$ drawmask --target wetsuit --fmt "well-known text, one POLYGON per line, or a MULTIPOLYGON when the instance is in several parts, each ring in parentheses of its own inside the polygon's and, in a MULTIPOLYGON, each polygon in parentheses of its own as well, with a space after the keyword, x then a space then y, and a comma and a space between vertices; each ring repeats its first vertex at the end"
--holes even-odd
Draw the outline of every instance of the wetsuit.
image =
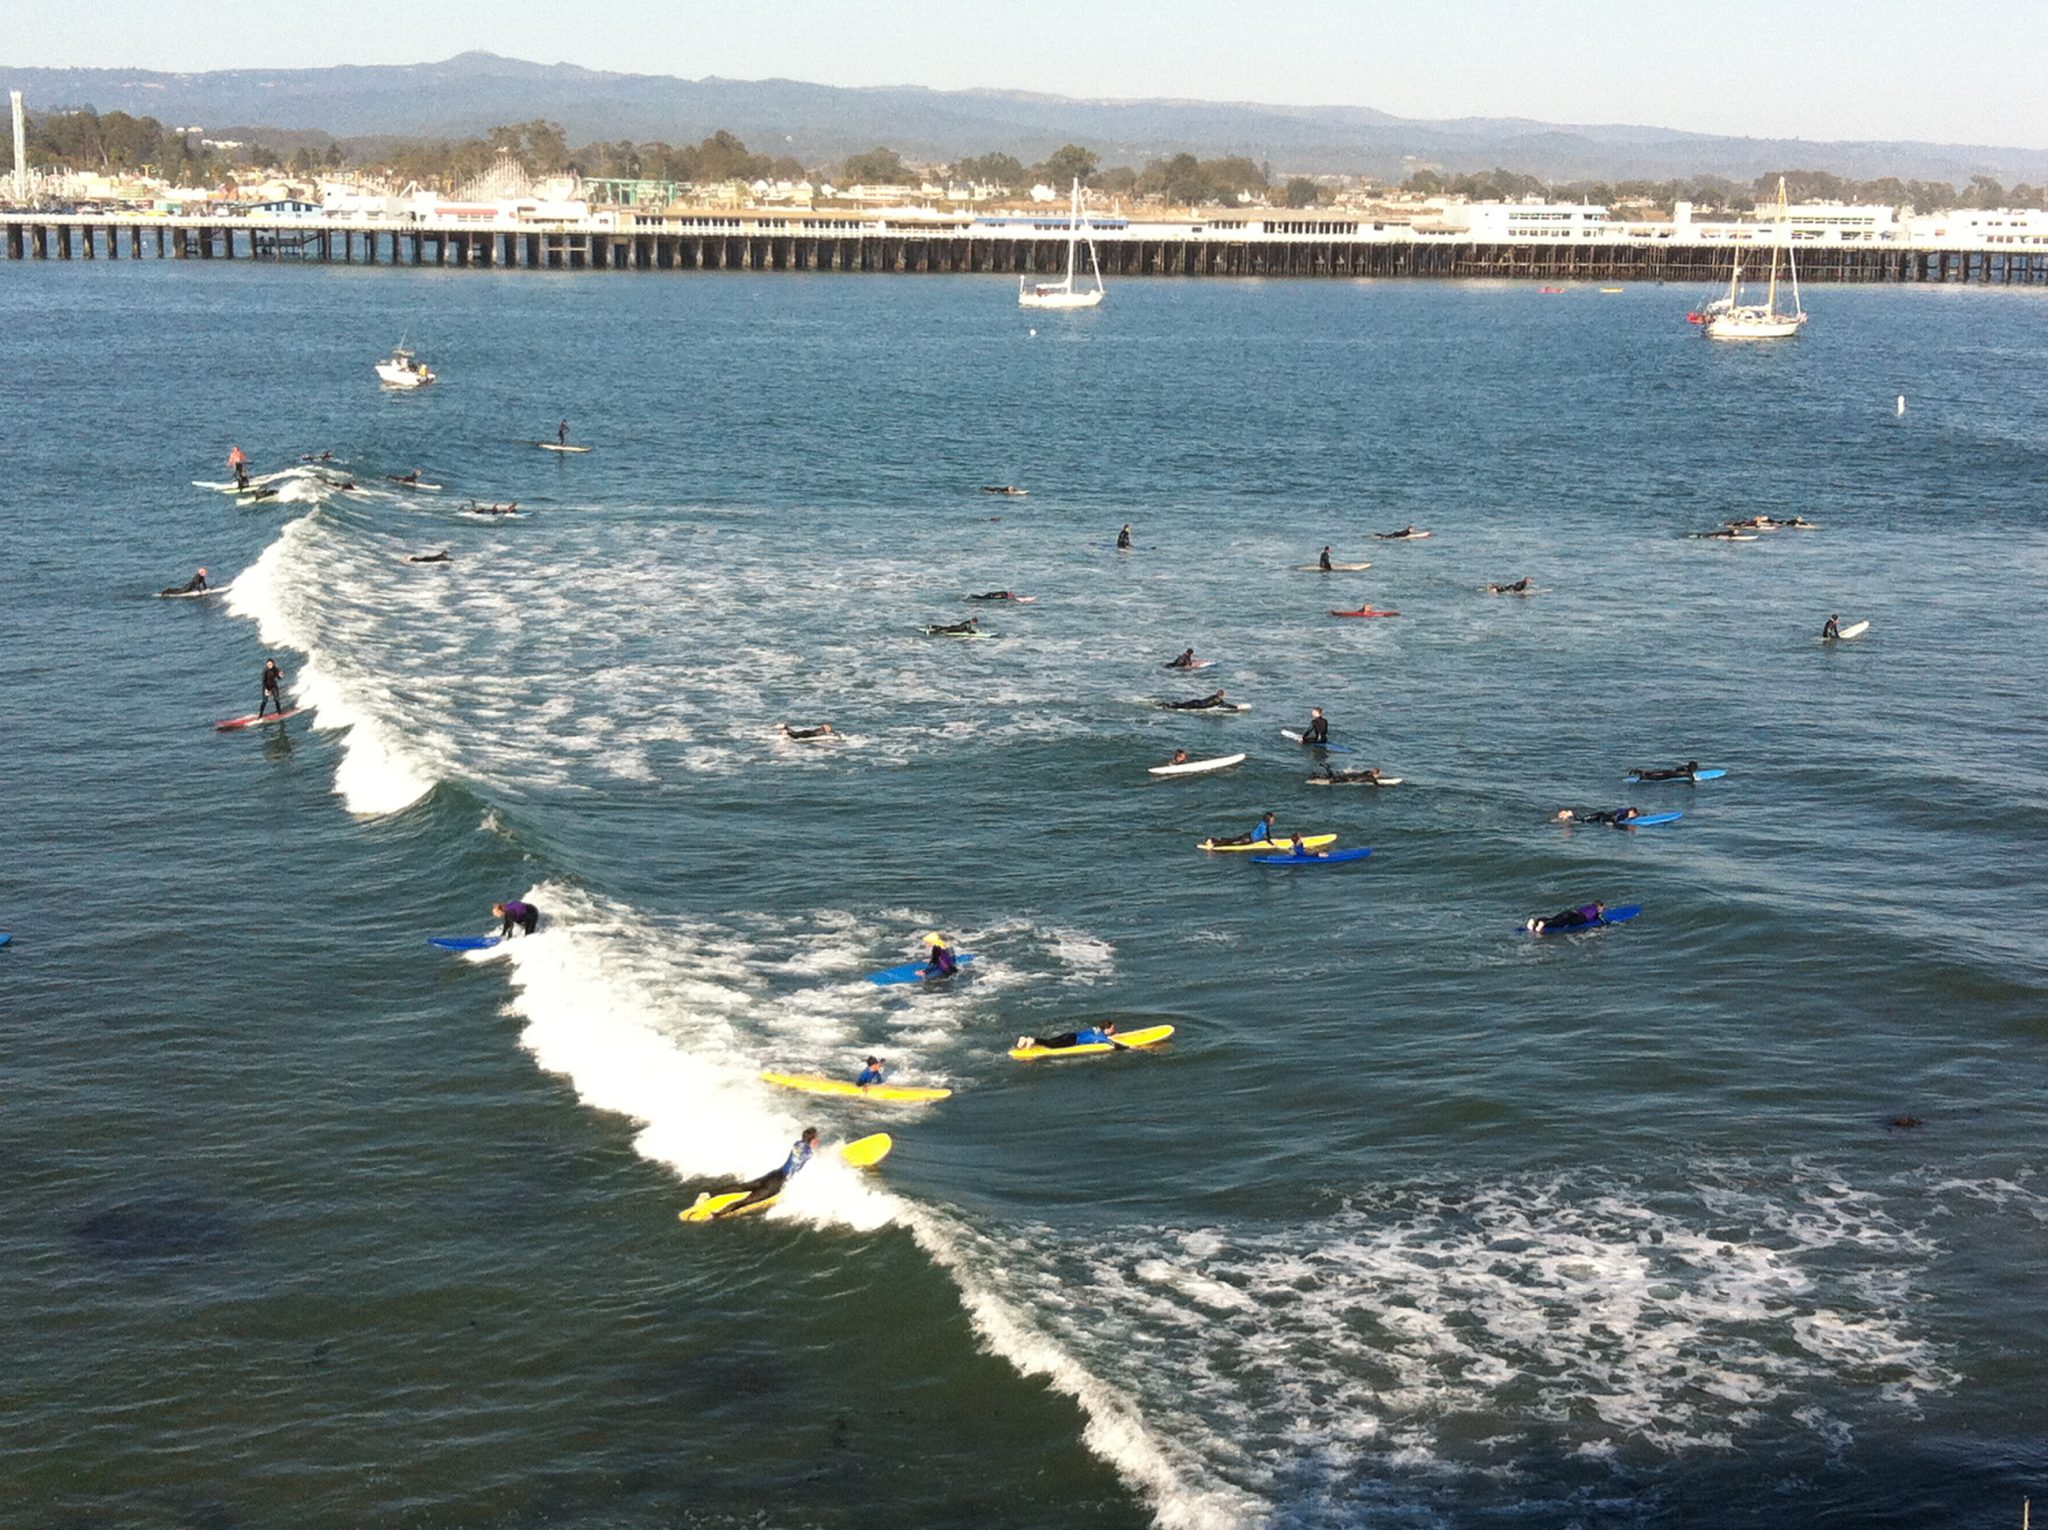
POLYGON ((185 586, 167 588, 162 593, 166 595, 183 594, 188 594, 206 590, 210 587, 206 578, 203 574, 196 574, 185 586))
POLYGON ((271 661, 267 661, 262 676, 262 695, 257 716, 262 718, 265 706, 273 706, 279 716, 284 712, 281 697, 282 671, 271 661))
POLYGON ((986 592, 969 596, 968 598, 979 601, 1011 601, 1017 598, 1012 592, 1006 590, 1002 591, 986 592))
POLYGON ((1229 705, 1218 692, 1207 697, 1175 702, 1160 703, 1164 708, 1180 710, 1193 710, 1219 708, 1229 705))
POLYGON ((784 730, 786 736, 792 739, 805 740, 826 735, 831 730, 824 726, 800 729, 789 729, 786 724, 784 730))
POLYGON ((976 630, 976 623, 973 618, 966 621, 954 624, 934 624, 927 627, 927 633, 934 635, 953 635, 970 633, 976 630))
POLYGON ((1129 550, 1133 546, 1130 529, 1126 527, 1119 531, 1115 546, 1119 550, 1129 550))
POLYGON ((881 1067, 873 1065, 867 1065, 855 1080, 856 1085, 863 1088, 880 1084, 884 1081, 884 1073, 881 1067))
POLYGON ((509 938, 515 926, 528 936, 535 933, 540 917, 540 910, 535 906, 519 900, 504 902, 500 938, 509 938))
POLYGON ((949 977, 958 971, 958 961, 950 947, 944 945, 931 947, 929 960, 924 970, 926 977, 949 977))
POLYGON ((1544 929, 1568 929, 1586 927, 1604 922, 1604 917, 1598 905, 1589 904, 1561 911, 1537 922, 1544 929))
POLYGON ((1301 742, 1305 746, 1321 745, 1328 743, 1328 726, 1326 717, 1316 716, 1311 719, 1303 733, 1301 742))
POLYGON ((558 429, 558 444, 566 445, 568 441, 568 428, 566 420, 559 422, 558 429))
POLYGON ((1065 1049, 1080 1045, 1092 1045, 1113 1044, 1114 1036, 1101 1028, 1092 1026, 1048 1037, 1029 1038, 1029 1045, 1051 1050, 1065 1049))
POLYGON ((1333 571, 1333 567, 1330 550, 1326 547, 1319 556, 1319 566, 1322 571, 1333 571))
POLYGON ((1188 649, 1174 660, 1169 662, 1165 667, 1179 669, 1192 669, 1196 664, 1194 650, 1188 649))
POLYGON ((748 1192, 747 1198, 716 1214, 720 1217, 733 1214, 743 1209, 779 1195, 790 1179, 809 1163, 815 1152, 813 1145, 799 1138, 792 1148, 783 1166, 739 1187, 748 1192))
POLYGON ((1821 635, 1823 639, 1834 639, 1840 637, 1840 632, 1838 618, 1832 616, 1826 621, 1821 635))
POLYGON ((408 562, 418 564, 426 564, 452 562, 452 557, 446 550, 428 555, 412 555, 408 556, 408 562))

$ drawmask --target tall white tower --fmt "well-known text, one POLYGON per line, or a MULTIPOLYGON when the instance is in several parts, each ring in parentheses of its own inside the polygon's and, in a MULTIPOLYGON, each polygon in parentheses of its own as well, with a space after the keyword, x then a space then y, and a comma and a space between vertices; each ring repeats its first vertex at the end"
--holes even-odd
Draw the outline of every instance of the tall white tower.
POLYGON ((22 94, 18 89, 10 92, 14 152, 13 169, 13 197, 18 202, 25 202, 27 197, 27 176, 25 150, 25 118, 22 94))

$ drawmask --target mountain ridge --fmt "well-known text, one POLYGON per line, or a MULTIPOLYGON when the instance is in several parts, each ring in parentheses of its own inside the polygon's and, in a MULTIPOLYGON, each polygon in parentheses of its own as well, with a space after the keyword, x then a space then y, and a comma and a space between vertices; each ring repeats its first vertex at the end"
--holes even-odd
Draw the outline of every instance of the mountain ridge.
POLYGON ((1364 106, 1310 106, 1171 98, 1082 98, 990 87, 949 90, 913 85, 841 87, 788 79, 690 79, 533 62, 472 49, 443 60, 401 65, 336 65, 294 70, 238 69, 190 72, 0 68, 0 83, 23 90, 31 110, 124 110, 175 125, 244 124, 346 137, 457 138, 483 134, 490 126, 545 117, 561 123, 574 143, 625 138, 687 144, 724 127, 758 149, 821 163, 883 143, 916 160, 945 161, 998 150, 1032 160, 1069 141, 1089 147, 1107 164, 1142 162, 1183 151, 1207 158, 1236 154, 1271 162, 1277 173, 1360 173, 1396 178, 1424 163, 1456 173, 1501 167, 1558 180, 1723 174, 1742 181, 1787 168, 1823 170, 1862 180, 1887 175, 1961 183, 1978 174, 2036 183, 2048 180, 2048 150, 1903 140, 1810 140, 1706 134, 1645 124, 1561 124, 1520 117, 1404 118, 1364 106))

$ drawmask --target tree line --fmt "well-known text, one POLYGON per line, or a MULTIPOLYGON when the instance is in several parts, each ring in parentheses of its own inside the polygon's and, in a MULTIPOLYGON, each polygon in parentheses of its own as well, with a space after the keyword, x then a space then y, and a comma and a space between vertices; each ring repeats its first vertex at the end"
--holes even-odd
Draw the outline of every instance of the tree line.
MULTIPOLYGON (((807 179, 848 184, 911 184, 929 174, 1020 194, 1039 184, 1062 189, 1074 181, 1107 195, 1155 199, 1171 205, 1230 205, 1244 198, 1301 209, 1334 199, 1331 185, 1298 175, 1277 183, 1269 166, 1244 157, 1202 159, 1184 152, 1135 166, 1103 166, 1096 152, 1070 142, 1032 165, 1007 152, 990 152, 940 166, 911 166, 895 150, 881 145, 829 165, 807 166, 793 156, 753 152, 738 136, 721 129, 694 145, 622 140, 572 146, 562 125, 544 119, 493 127, 481 138, 347 143, 315 134, 288 155, 254 142, 228 151, 150 117, 85 109, 34 114, 28 122, 29 163, 40 169, 142 173, 185 184, 219 184, 250 168, 309 179, 321 172, 355 168, 450 191, 509 160, 536 177, 559 174, 690 183, 807 179)), ((1704 212, 1742 211, 1776 196, 1777 172, 1746 182, 1710 175, 1689 178, 1555 181, 1498 168, 1456 175, 1427 169, 1412 173, 1399 188, 1410 194, 1495 202, 1531 197, 1612 205, 1634 202, 1669 210, 1681 200, 1704 212)), ((1919 209, 2048 208, 2048 188, 1974 175, 1967 185, 1889 177, 1859 181, 1820 170, 1783 171, 1791 200, 1907 206, 1919 209)))

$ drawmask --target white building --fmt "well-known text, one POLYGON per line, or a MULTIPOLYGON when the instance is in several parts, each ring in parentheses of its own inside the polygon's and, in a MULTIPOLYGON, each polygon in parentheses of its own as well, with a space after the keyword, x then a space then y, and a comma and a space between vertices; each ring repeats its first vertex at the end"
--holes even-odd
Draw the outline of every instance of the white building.
POLYGON ((1975 248, 1992 249, 2015 248, 2048 249, 2048 212, 2035 209, 1958 209, 1913 217, 1907 227, 1914 243, 1949 248, 1975 248))
MULTIPOLYGON (((1481 243, 1504 243, 1605 240, 1616 237, 1620 227, 1609 220, 1607 206, 1597 204, 1530 202, 1447 202, 1431 222, 1438 229, 1481 243)), ((1427 231, 1424 225, 1418 219, 1418 231, 1427 231)))

